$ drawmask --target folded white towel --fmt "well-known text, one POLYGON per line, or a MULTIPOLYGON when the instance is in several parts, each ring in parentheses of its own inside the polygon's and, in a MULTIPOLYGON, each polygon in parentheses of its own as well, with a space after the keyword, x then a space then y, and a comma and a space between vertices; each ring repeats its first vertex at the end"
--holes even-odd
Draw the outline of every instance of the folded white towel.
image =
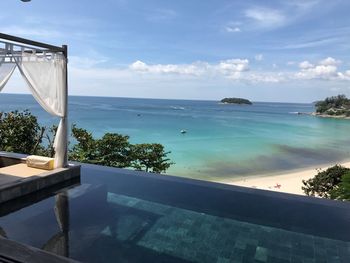
POLYGON ((54 169, 54 159, 52 158, 41 156, 31 155, 26 158, 26 162, 28 167, 39 168, 39 169, 52 170, 54 169))

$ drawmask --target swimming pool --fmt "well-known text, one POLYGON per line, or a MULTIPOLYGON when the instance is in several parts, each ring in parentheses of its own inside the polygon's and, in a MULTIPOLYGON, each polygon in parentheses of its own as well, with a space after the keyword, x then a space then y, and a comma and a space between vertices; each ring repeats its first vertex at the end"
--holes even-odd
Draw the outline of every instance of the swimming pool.
POLYGON ((350 203, 298 196, 168 176, 83 164, 81 182, 74 187, 69 187, 58 191, 51 196, 37 194, 0 206, 0 234, 13 240, 85 262, 270 262, 350 262, 350 203))

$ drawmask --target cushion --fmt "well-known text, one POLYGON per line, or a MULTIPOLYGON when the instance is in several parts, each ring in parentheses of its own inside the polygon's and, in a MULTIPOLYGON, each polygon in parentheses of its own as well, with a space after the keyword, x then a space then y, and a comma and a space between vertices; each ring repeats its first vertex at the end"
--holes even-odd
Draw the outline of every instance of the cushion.
POLYGON ((26 158, 26 162, 28 167, 39 168, 39 169, 52 170, 54 169, 54 159, 52 158, 41 156, 31 155, 26 158))

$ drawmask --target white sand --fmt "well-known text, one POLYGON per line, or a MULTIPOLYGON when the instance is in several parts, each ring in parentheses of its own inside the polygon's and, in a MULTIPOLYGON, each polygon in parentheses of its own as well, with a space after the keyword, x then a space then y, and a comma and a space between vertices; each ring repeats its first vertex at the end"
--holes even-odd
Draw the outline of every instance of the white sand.
MULTIPOLYGON (((249 177, 245 179, 234 179, 222 181, 224 183, 241 186, 275 191, 282 192, 304 195, 304 194, 301 188, 303 185, 301 180, 306 180, 314 177, 317 173, 316 167, 313 169, 307 169, 299 171, 294 172, 275 175, 271 176, 253 177, 249 177)), ((350 162, 346 162, 344 163, 339 163, 343 166, 350 168, 350 162)), ((324 170, 331 166, 321 166, 317 168, 322 168, 320 169, 324 170)))

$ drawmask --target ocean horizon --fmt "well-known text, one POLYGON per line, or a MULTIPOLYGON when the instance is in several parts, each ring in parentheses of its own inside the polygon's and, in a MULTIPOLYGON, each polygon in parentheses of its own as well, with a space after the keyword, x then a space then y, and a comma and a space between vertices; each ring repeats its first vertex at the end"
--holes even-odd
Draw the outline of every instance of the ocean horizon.
MULTIPOLYGON (((350 120, 323 118, 307 115, 299 115, 298 112, 314 112, 314 105, 310 103, 255 102, 251 105, 225 105, 213 100, 152 99, 84 96, 69 96, 69 122, 89 131, 96 137, 100 137, 108 131, 130 136, 131 143, 162 143, 165 147, 166 151, 170 151, 169 157, 175 164, 168 170, 167 174, 193 178, 217 181, 252 176, 262 176, 311 167, 316 168, 321 165, 338 163, 350 159, 348 147, 350 143, 348 132, 350 128, 350 120), (187 130, 185 134, 181 134, 181 130, 187 130)), ((58 119, 45 112, 30 94, 0 94, 0 111, 7 111, 28 109, 37 117, 40 124, 47 126, 58 123, 58 119)))

